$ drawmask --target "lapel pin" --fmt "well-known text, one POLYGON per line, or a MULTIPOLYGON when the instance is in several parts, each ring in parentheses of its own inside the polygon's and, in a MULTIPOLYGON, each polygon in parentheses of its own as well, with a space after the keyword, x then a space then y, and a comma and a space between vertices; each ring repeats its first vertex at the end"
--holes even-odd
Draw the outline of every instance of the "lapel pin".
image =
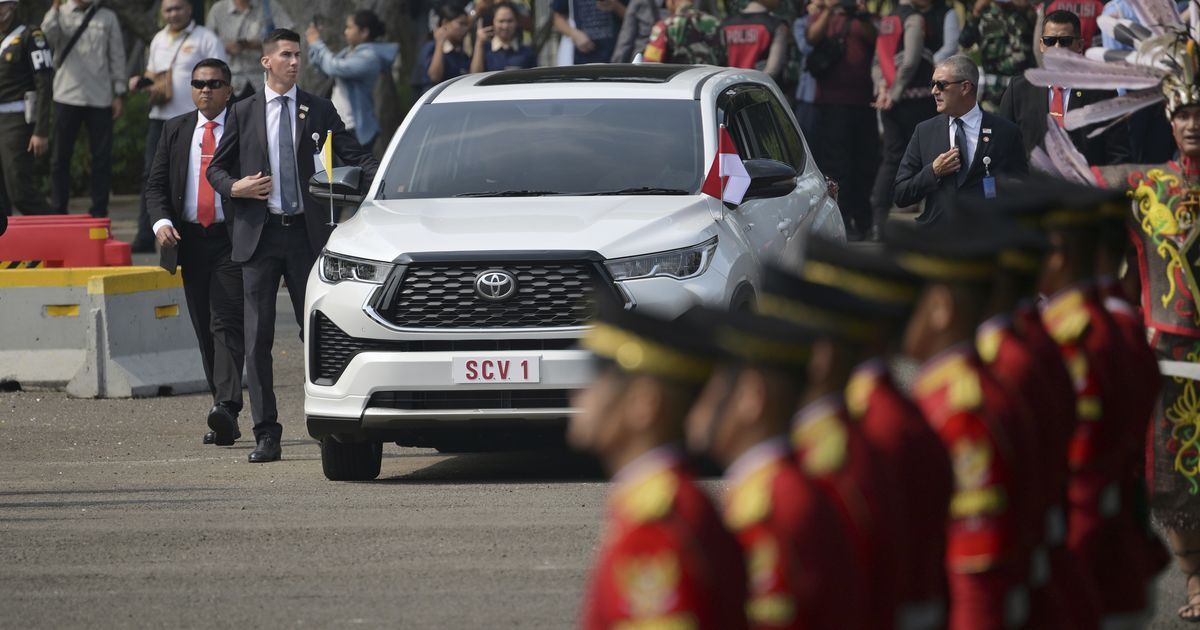
POLYGON ((981 130, 982 134, 990 134, 992 133, 992 129, 990 128, 982 128, 981 130))
POLYGON ((319 143, 320 136, 318 132, 314 132, 311 136, 314 143, 319 143))
POLYGON ((982 142, 986 143, 990 141, 990 137, 989 136, 985 136, 982 138, 982 142))
POLYGON ((1076 97, 1082 97, 1082 91, 1076 91, 1075 94, 1076 97))

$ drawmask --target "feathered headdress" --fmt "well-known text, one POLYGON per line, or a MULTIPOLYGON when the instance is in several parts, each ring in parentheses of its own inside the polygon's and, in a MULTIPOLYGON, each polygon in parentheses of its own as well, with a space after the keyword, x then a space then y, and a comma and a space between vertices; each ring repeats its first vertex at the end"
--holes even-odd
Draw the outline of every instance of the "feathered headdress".
MULTIPOLYGON (((1082 56, 1056 48, 1048 50, 1044 56, 1044 67, 1027 70, 1024 75, 1031 83, 1041 86, 1062 86, 1084 89, 1129 90, 1125 95, 1069 111, 1063 119, 1065 129, 1072 130, 1108 121, 1118 120, 1138 110, 1165 102, 1168 116, 1183 106, 1200 104, 1200 85, 1197 81, 1197 71, 1200 67, 1196 39, 1200 22, 1200 10, 1194 0, 1189 11, 1189 18, 1186 23, 1172 0, 1124 0, 1136 19, 1132 20, 1100 15, 1097 22, 1103 33, 1119 43, 1133 50, 1093 47, 1082 56)), ((1104 132, 1108 125, 1092 131, 1090 137, 1104 132)))

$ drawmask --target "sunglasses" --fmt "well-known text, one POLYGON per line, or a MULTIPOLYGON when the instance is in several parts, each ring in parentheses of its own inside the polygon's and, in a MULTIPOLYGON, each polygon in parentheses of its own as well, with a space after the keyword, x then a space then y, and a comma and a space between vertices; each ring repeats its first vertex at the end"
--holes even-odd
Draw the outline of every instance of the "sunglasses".
POLYGON ((1073 45, 1078 38, 1074 36, 1042 36, 1041 41, 1046 47, 1057 47, 1061 45, 1063 47, 1069 47, 1073 45))
POLYGON ((966 80, 946 81, 934 80, 936 81, 931 81, 930 86, 931 89, 935 89, 939 91, 944 91, 948 86, 956 84, 969 82, 966 80))
POLYGON ((222 89, 229 83, 222 79, 212 79, 210 80, 191 80, 191 86, 195 89, 202 90, 206 87, 212 90, 222 89))

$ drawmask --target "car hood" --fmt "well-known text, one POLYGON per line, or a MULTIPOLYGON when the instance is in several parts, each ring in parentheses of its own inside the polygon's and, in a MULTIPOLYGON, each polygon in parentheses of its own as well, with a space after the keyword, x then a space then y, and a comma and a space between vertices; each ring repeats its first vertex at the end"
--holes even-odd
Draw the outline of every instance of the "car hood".
POLYGON ((664 251, 699 244, 715 234, 714 218, 720 207, 708 196, 650 196, 463 198, 366 201, 353 218, 337 227, 326 248, 337 253, 374 260, 393 260, 401 255, 428 252, 588 250, 613 258, 664 251))

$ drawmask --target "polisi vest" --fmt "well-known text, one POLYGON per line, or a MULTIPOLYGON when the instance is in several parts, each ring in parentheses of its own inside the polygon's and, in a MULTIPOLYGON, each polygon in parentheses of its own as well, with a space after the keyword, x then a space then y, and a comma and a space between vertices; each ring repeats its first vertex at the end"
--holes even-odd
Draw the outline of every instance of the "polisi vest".
POLYGON ((765 66, 774 33, 783 21, 765 12, 758 13, 741 13, 728 17, 721 26, 726 40, 727 66, 748 69, 760 69, 765 66))
MULTIPOLYGON (((890 15, 881 21, 876 44, 879 63, 882 73, 889 88, 895 83, 897 70, 897 61, 903 57, 904 47, 903 26, 908 17, 919 12, 910 5, 901 5, 890 15)), ((944 23, 946 15, 950 9, 938 2, 928 12, 921 14, 924 20, 924 36, 923 49, 917 72, 905 87, 906 91, 915 88, 927 88, 933 76, 933 53, 942 47, 944 38, 944 23)))

